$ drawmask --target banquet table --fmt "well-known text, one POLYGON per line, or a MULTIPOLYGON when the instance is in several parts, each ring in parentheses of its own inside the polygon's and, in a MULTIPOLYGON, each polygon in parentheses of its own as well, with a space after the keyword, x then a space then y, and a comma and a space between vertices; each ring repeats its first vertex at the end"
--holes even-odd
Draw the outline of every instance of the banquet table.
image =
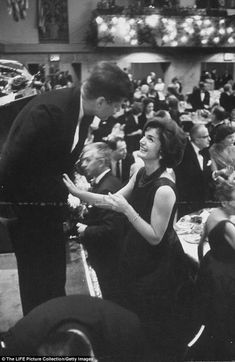
MULTIPOLYGON (((191 257, 196 261, 199 262, 198 255, 198 245, 200 241, 204 226, 207 219, 210 214, 211 209, 204 209, 192 214, 188 215, 184 215, 175 225, 175 229, 185 252, 187 254, 191 257)), ((210 248, 208 243, 205 243, 204 253, 206 253, 210 248)))

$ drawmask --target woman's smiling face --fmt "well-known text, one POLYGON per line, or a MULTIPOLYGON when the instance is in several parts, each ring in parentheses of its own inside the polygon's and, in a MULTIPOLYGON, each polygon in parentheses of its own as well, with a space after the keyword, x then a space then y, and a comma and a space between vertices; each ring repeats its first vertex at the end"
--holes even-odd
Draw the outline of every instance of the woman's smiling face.
POLYGON ((154 109, 154 103, 150 102, 146 107, 146 114, 147 114, 151 113, 154 109))
POLYGON ((147 128, 144 135, 141 139, 140 141, 140 145, 139 156, 144 160, 158 160, 160 155, 161 147, 161 143, 159 137, 159 130, 155 128, 147 128))
POLYGON ((235 138, 235 134, 233 134, 235 133, 231 134, 227 136, 226 137, 223 141, 223 144, 226 146, 230 146, 234 144, 235 138))

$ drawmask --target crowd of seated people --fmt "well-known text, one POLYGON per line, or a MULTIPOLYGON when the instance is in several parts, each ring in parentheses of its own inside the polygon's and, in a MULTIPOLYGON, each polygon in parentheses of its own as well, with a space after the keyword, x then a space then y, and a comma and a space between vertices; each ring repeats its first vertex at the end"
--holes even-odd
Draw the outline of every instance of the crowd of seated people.
MULTIPOLYGON (((235 111, 232 107, 226 109, 223 93, 234 99, 234 85, 228 86, 224 85, 218 103, 211 104, 211 93, 206 88, 206 79, 202 80, 189 97, 183 94, 183 85, 176 76, 168 86, 152 71, 143 82, 132 82, 136 86, 132 102, 127 103, 108 120, 97 119, 91 124, 86 144, 81 157, 81 167, 92 187, 89 193, 78 188, 65 174, 64 182, 70 193, 90 205, 86 216, 78 220, 76 231, 80 241, 88 250, 88 257, 96 273, 104 299, 109 299, 136 314, 140 321, 148 346, 145 358, 138 360, 170 362, 192 361, 215 357, 220 345, 227 359, 235 357, 234 351, 226 345, 235 339, 233 329, 229 323, 228 338, 221 338, 221 331, 216 336, 212 332, 221 322, 218 317, 214 322, 212 312, 217 313, 218 303, 211 304, 218 290, 211 287, 212 293, 209 298, 201 281, 206 274, 207 285, 217 278, 214 265, 221 262, 214 259, 213 244, 216 240, 211 235, 217 222, 227 220, 233 211, 234 194, 228 192, 230 204, 223 204, 221 208, 218 203, 225 191, 221 191, 221 176, 226 183, 235 167, 233 115, 235 111), (211 222, 209 218, 206 228, 212 251, 209 257, 198 266, 185 254, 174 230, 174 223, 177 218, 215 205, 219 207, 212 214, 216 220, 211 222), (216 338, 216 342, 210 343, 209 353, 203 344, 188 353, 187 345, 196 333, 201 324, 205 324, 208 331, 207 338, 216 338), (186 130, 183 123, 185 114, 190 118, 190 127, 186 130), (186 108, 180 109, 180 102, 185 102, 186 108), (197 312, 203 304, 202 314, 197 312)), ((233 230, 226 224, 221 232, 230 249, 234 251, 234 243, 227 240, 224 230, 232 235, 233 230)), ((223 278, 224 265, 220 270, 223 278)), ((228 282, 222 285, 228 288, 228 282)), ((224 309, 221 315, 225 315, 224 309)))
POLYGON ((72 87, 73 85, 73 80, 72 76, 69 72, 68 70, 63 71, 59 70, 54 71, 53 69, 50 70, 50 74, 46 75, 45 71, 45 67, 44 65, 40 65, 39 67, 39 71, 34 75, 34 86, 36 89, 38 93, 49 91, 53 89, 57 89, 67 87, 72 87))
POLYGON ((195 158, 196 169, 198 169, 198 174, 197 178, 201 180, 196 190, 202 187, 200 195, 201 201, 191 208, 192 211, 208 206, 214 201, 214 189, 210 186, 213 184, 212 173, 215 169, 211 167, 211 155, 208 151, 215 141, 215 136, 221 125, 225 124, 229 126, 234 126, 232 116, 235 112, 233 108, 235 92, 234 93, 235 84, 232 83, 231 77, 223 76, 224 85, 219 88, 220 95, 217 99, 217 102, 212 103, 213 98, 213 92, 208 85, 207 79, 212 78, 216 78, 216 72, 212 71, 209 75, 209 72, 202 72, 199 84, 195 86, 191 94, 187 95, 183 93, 184 86, 178 77, 174 77, 168 85, 154 72, 150 72, 147 76, 140 80, 136 80, 131 76, 134 89, 132 102, 125 104, 112 118, 112 120, 100 120, 100 123, 96 123, 96 127, 91 126, 92 141, 105 141, 109 138, 122 137, 125 139, 128 153, 132 153, 135 158, 138 153, 140 138, 146 123, 154 117, 158 117, 160 112, 166 112, 164 117, 168 118, 168 116, 178 124, 188 135, 188 142, 193 146, 189 156, 187 151, 181 164, 175 171, 177 175, 176 183, 179 185, 187 183, 187 188, 179 187, 179 198, 180 206, 184 205, 182 212, 187 211, 189 204, 199 199, 192 191, 196 183, 195 179, 189 171, 188 164, 192 167, 195 158), (203 124, 204 127, 195 128, 195 124, 203 124), (196 129, 203 135, 196 135, 196 129), (186 190, 191 190, 186 196, 186 190), (179 182, 182 178, 183 183, 179 182))

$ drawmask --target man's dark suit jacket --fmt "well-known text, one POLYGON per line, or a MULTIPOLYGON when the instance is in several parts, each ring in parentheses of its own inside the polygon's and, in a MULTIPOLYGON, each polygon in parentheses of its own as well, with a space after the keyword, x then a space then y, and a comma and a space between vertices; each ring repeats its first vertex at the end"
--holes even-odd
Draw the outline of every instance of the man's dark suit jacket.
POLYGON ((143 346, 143 337, 140 328, 139 320, 135 314, 113 303, 98 298, 82 295, 72 295, 64 297, 55 298, 37 307, 33 310, 25 317, 18 321, 15 326, 10 329, 4 339, 7 346, 6 355, 17 356, 36 356, 36 351, 42 340, 45 340, 49 332, 55 327, 64 322, 72 321, 83 326, 88 333, 96 357, 103 361, 115 361, 119 362, 123 361, 141 361, 141 359, 135 359, 143 346))
MULTIPOLYGON (((85 231, 82 241, 88 252, 88 257, 90 262, 97 274, 98 280, 100 283, 101 290, 104 295, 110 291, 114 287, 113 282, 114 276, 117 272, 120 249, 120 238, 122 234, 122 223, 123 217, 118 213, 113 211, 92 206, 88 209, 88 213, 82 222, 88 225, 85 231)), ((121 181, 109 171, 100 181, 98 184, 93 186, 93 192, 107 195, 109 192, 114 193, 121 188, 121 181)))
POLYGON ((232 109, 233 109, 235 105, 233 104, 232 103, 232 99, 231 95, 227 94, 226 92, 222 92, 220 96, 220 97, 219 101, 221 106, 225 109, 225 111, 230 113, 232 109))
POLYGON ((141 127, 139 123, 136 123, 134 116, 132 113, 130 113, 126 121, 125 130, 125 134, 126 134, 125 138, 127 145, 127 149, 129 153, 131 153, 139 149, 140 145, 139 143, 141 138, 141 134, 132 136, 127 136, 127 134, 134 132, 140 129, 141 129, 141 127))
POLYGON ((210 102, 210 93, 206 90, 204 95, 204 99, 202 101, 201 98, 201 93, 199 88, 194 91, 193 92, 190 97, 190 102, 193 108, 193 110, 202 109, 206 108, 205 107, 205 106, 209 106, 210 102))
POLYGON ((80 90, 75 88, 68 88, 50 92, 37 96, 24 107, 15 120, 9 134, 3 149, 0 165, 0 182, 3 186, 6 200, 25 203, 32 202, 64 202, 67 197, 67 191, 62 181, 62 174, 71 172, 74 164, 78 158, 83 146, 86 137, 88 125, 91 120, 82 122, 80 129, 79 142, 75 150, 71 153, 74 136, 78 120, 80 105, 80 90))
POLYGON ((205 207, 208 207, 206 201, 213 201, 213 187, 211 164, 208 148, 203 150, 203 171, 200 167, 197 156, 192 145, 190 141, 188 141, 184 154, 182 162, 175 168, 176 180, 176 184, 178 195, 178 200, 179 202, 178 206, 179 216, 190 213, 205 207))
POLYGON ((129 180, 130 176, 130 173, 131 165, 135 162, 134 157, 132 154, 128 153, 127 154, 125 158, 125 159, 120 160, 121 164, 121 178, 122 184, 126 184, 129 180))

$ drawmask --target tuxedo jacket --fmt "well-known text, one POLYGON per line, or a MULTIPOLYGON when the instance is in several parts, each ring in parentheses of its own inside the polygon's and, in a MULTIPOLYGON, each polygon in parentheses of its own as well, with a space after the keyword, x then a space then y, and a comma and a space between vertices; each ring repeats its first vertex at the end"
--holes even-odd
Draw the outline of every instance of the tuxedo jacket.
POLYGON ((132 113, 127 117, 125 128, 125 138, 127 145, 127 149, 129 153, 131 153, 139 149, 140 145, 139 143, 141 138, 141 134, 132 136, 127 136, 127 134, 134 132, 140 129, 141 129, 140 122, 136 123, 135 119, 132 113))
POLYGON ((205 107, 205 105, 209 106, 210 102, 210 95, 209 91, 206 90, 204 94, 204 98, 202 101, 201 97, 201 93, 199 88, 192 93, 190 98, 190 102, 193 108, 193 110, 202 109, 206 108, 205 107))
POLYGON ((44 303, 37 307, 26 316, 16 323, 16 325, 10 329, 4 338, 5 343, 7 347, 5 351, 6 355, 17 356, 36 356, 36 350, 42 340, 45 340, 49 332, 55 327, 64 322, 73 322, 83 326, 83 330, 88 336, 91 341, 94 352, 97 358, 103 361, 116 361, 118 362, 142 360, 138 354, 143 346, 143 337, 140 328, 140 323, 138 317, 133 313, 111 302, 101 299, 84 295, 71 295, 69 296, 56 298, 44 303))
MULTIPOLYGON (((122 218, 121 214, 114 211, 93 206, 88 208, 88 212, 84 219, 82 222, 88 225, 85 231, 83 239, 83 243, 87 250, 91 264, 96 268, 101 266, 106 267, 114 266, 117 267, 117 263, 119 252, 119 238, 122 234, 122 218)), ((100 180, 99 184, 94 185, 92 192, 96 193, 105 194, 117 192, 121 187, 121 181, 116 177, 112 175, 111 170, 100 180)))
POLYGON ((220 96, 220 97, 219 101, 221 106, 225 109, 225 111, 230 113, 233 108, 234 108, 235 104, 232 104, 232 99, 231 95, 227 94, 226 92, 222 92, 220 96))
POLYGON ((4 189, 5 199, 9 201, 26 203, 39 202, 64 202, 67 197, 67 192, 66 188, 63 184, 62 177, 63 173, 70 173, 83 147, 91 117, 82 121, 80 127, 79 141, 73 152, 71 152, 76 127, 78 121, 80 106, 80 89, 76 88, 66 88, 45 93, 36 97, 23 108, 16 118, 11 128, 3 149, 2 156, 0 163, 0 182, 4 189))
POLYGON ((103 142, 105 137, 106 137, 111 133, 114 126, 117 122, 117 120, 112 116, 109 117, 109 118, 105 120, 101 120, 99 124, 98 129, 93 131, 94 138, 93 142, 103 142))
POLYGON ((200 167, 198 159, 193 147, 190 141, 188 141, 184 154, 182 162, 175 168, 176 180, 176 184, 178 195, 178 201, 189 204, 188 211, 193 211, 197 209, 202 208, 206 206, 206 201, 213 201, 213 184, 212 177, 211 162, 208 149, 203 150, 203 171, 200 167))
POLYGON ((132 154, 128 153, 127 154, 125 159, 120 160, 121 164, 121 180, 122 184, 126 184, 129 180, 130 176, 130 173, 131 165, 135 162, 134 157, 132 154))

